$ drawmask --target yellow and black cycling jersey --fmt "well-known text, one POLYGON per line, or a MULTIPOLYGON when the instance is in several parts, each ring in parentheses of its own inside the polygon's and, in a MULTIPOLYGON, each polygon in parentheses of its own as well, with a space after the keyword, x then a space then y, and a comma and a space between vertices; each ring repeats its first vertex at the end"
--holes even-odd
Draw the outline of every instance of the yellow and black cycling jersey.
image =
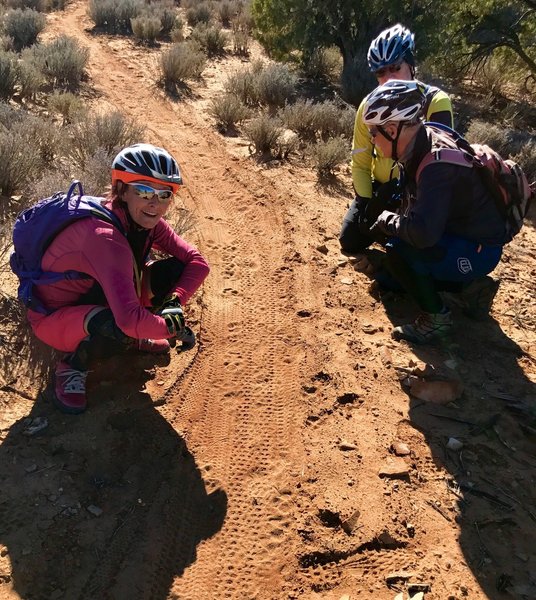
MULTIPOLYGON (((364 98, 357 111, 355 121, 352 154, 352 176, 354 188, 357 195, 363 198, 372 198, 372 182, 384 183, 398 176, 398 169, 391 158, 383 157, 378 149, 372 144, 368 129, 364 123, 363 114, 367 98, 364 98)), ((426 101, 425 108, 426 121, 432 121, 437 120, 449 126, 453 126, 452 106, 449 96, 437 87, 423 84, 425 88, 426 101), (440 114, 439 118, 433 117, 440 114)))

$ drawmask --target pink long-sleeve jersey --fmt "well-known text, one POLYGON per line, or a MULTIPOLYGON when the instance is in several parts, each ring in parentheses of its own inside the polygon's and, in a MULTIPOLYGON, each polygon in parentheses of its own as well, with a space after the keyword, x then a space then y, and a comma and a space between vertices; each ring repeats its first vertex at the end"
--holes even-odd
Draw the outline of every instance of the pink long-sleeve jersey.
MULTIPOLYGON (((143 306, 148 303, 146 298, 141 297, 141 290, 136 290, 134 274, 135 262, 133 253, 125 236, 115 227, 95 217, 88 217, 75 222, 58 234, 46 251, 42 260, 42 270, 58 272, 73 270, 88 274, 94 279, 65 280, 52 284, 39 287, 39 297, 47 308, 55 310, 48 316, 29 310, 28 317, 36 336, 52 347, 68 352, 73 351, 87 334, 84 321, 95 305, 76 305, 82 295, 90 290, 95 280, 100 284, 119 328, 128 336, 138 339, 148 338, 157 339, 170 337, 164 319, 152 313, 143 306)), ((150 234, 151 246, 176 258, 186 266, 174 290, 184 305, 200 286, 209 272, 208 264, 199 252, 177 235, 166 221, 161 219, 150 234)), ((127 221, 122 208, 113 209, 127 228, 127 221)))

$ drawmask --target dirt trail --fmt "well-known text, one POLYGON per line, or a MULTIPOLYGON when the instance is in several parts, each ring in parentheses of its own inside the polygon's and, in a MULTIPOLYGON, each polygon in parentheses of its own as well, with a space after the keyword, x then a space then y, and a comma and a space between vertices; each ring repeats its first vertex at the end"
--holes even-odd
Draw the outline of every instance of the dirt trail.
POLYGON ((175 355, 155 368, 140 358, 113 362, 92 378, 91 410, 75 420, 59 415, 47 403, 0 388, 2 407, 0 459, 0 599, 249 599, 282 600, 288 598, 352 599, 403 600, 423 589, 426 600, 535 598, 536 574, 534 507, 535 442, 505 407, 505 395, 529 400, 535 389, 534 251, 535 230, 529 226, 507 253, 499 272, 504 280, 492 324, 475 324, 461 318, 456 341, 445 347, 420 350, 390 341, 390 324, 411 316, 411 305, 400 299, 384 305, 369 293, 368 282, 339 255, 336 236, 349 194, 348 173, 330 188, 319 187, 310 171, 295 163, 267 169, 240 155, 240 145, 218 136, 203 111, 223 72, 241 64, 234 57, 210 67, 210 81, 197 85, 191 98, 174 104, 154 86, 158 50, 143 49, 122 38, 92 35, 84 0, 77 0, 63 13, 50 15, 48 35, 75 35, 90 51, 89 72, 96 106, 115 107, 147 126, 147 141, 163 145, 179 159, 186 183, 181 200, 197 217, 196 230, 185 235, 207 256, 213 270, 187 313, 200 338, 194 355, 175 355), (467 387, 462 400, 452 407, 432 406, 407 398, 394 367, 422 359, 443 370, 447 361, 467 387), (392 460, 391 443, 407 443, 411 453, 402 460, 407 472, 396 478, 379 477, 379 470, 392 460), (472 479, 488 498, 446 488, 453 480, 472 479), (24 436, 27 419, 46 416, 49 424, 40 436, 24 436), (468 444, 463 454, 446 451, 445 442, 452 435, 468 444), (490 421, 481 431, 468 426, 490 421))

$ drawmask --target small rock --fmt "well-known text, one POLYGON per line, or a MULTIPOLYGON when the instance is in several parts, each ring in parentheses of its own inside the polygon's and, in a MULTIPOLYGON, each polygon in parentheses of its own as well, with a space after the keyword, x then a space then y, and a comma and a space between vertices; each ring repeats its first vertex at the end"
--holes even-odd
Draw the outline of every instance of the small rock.
POLYGON ((431 377, 435 374, 435 370, 434 366, 428 363, 422 361, 418 361, 413 367, 411 371, 412 374, 423 378, 431 377))
POLYGON ((419 592, 415 594, 411 596, 410 595, 410 600, 424 600, 424 594, 423 592, 419 592))
POLYGON ((463 391, 463 386, 461 382, 457 380, 427 381, 418 379, 412 381, 410 385, 410 392, 413 397, 418 399, 437 404, 446 404, 455 400, 460 397, 463 391))
POLYGON ((384 465, 380 469, 378 473, 380 477, 390 477, 388 478, 407 477, 409 474, 409 467, 403 458, 388 458, 384 465))
POLYGON ((357 446, 356 445, 343 440, 342 439, 339 445, 339 449, 343 451, 347 451, 356 450, 357 446))
POLYGON ((339 282, 345 285, 351 285, 354 283, 352 279, 350 278, 341 278, 339 282))
POLYGON ((458 365, 457 361, 454 359, 451 359, 444 361, 444 365, 448 368, 455 371, 458 365))
POLYGON ((36 471, 37 469, 37 465, 35 464, 31 464, 33 465, 29 465, 25 470, 27 473, 31 473, 36 471))
POLYGON ((393 360, 392 355, 390 351, 387 347, 383 346, 380 351, 380 356, 381 360, 384 365, 384 366, 388 367, 392 366, 393 362, 393 360))
POLYGON ((449 450, 458 451, 462 449, 464 445, 461 441, 455 438, 451 437, 450 437, 447 442, 446 446, 449 450))
POLYGON ((339 267, 345 266, 348 262, 348 260, 344 258, 340 259, 338 259, 337 264, 338 268, 339 267))
POLYGON ((329 251, 326 245, 324 244, 317 246, 316 249, 319 252, 325 255, 327 255, 329 251))
POLYGON ((102 509, 94 505, 90 505, 86 508, 88 512, 89 512, 96 517, 98 517, 102 515, 103 511, 102 509))
POLYGON ((362 326, 362 331, 365 333, 369 334, 373 334, 377 332, 379 328, 371 324, 366 324, 362 326))
POLYGON ((392 572, 386 575, 385 580, 387 584, 391 584, 401 580, 407 580, 415 576, 416 574, 415 572, 403 571, 395 571, 397 572, 392 572))
POLYGON ((158 382, 157 380, 157 385, 159 386, 163 386, 165 382, 163 380, 159 380, 158 382))
POLYGON ((410 455, 411 451, 408 445, 402 442, 396 441, 391 446, 391 448, 396 455, 399 456, 405 456, 410 455))
POLYGON ((37 417, 30 420, 26 426, 22 433, 27 436, 31 436, 35 435, 39 432, 48 427, 48 419, 45 417, 37 417))

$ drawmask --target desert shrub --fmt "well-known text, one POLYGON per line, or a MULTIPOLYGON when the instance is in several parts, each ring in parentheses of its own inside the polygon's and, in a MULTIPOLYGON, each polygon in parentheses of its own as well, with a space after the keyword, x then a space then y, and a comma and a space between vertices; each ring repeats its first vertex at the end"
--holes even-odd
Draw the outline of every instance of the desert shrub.
POLYGON ((18 67, 18 79, 20 86, 20 96, 24 99, 35 99, 36 95, 41 89, 44 83, 44 78, 40 70, 35 65, 30 62, 20 61, 18 67))
POLYGON ((177 43, 184 41, 184 36, 183 25, 182 20, 179 25, 176 24, 170 33, 170 37, 172 42, 177 43))
POLYGON ((5 6, 10 9, 31 9, 40 12, 44 12, 46 8, 45 0, 5 0, 5 6))
POLYGON ((311 158, 319 177, 325 177, 334 172, 335 168, 344 163, 348 160, 350 152, 350 144, 346 138, 340 137, 331 138, 327 140, 322 140, 308 146, 307 151, 311 158))
POLYGON ((346 107, 342 108, 336 103, 332 101, 326 101, 315 105, 315 122, 318 133, 323 140, 327 140, 332 137, 342 136, 341 135, 349 137, 352 135, 355 117, 355 113, 354 109, 346 107))
POLYGON ((150 3, 150 12, 145 12, 149 16, 158 17, 160 21, 161 27, 160 31, 161 35, 168 36, 173 28, 175 27, 177 19, 179 18, 175 4, 172 0, 159 0, 155 2, 150 3))
POLYGON ((19 51, 34 44, 37 40, 38 36, 44 28, 46 24, 46 19, 44 15, 32 9, 14 9, 9 11, 4 15, 3 30, 4 34, 12 38, 15 50, 19 51))
MULTIPOLYGON (((66 171, 59 171, 51 170, 46 172, 45 172, 41 178, 29 182, 28 186, 25 192, 28 198, 37 199, 49 197, 58 191, 67 191, 72 180, 70 174, 66 171)), ((83 191, 86 192, 85 186, 83 191)))
POLYGON ((209 24, 212 19, 213 14, 210 5, 206 2, 201 2, 191 6, 186 10, 186 19, 189 25, 193 27, 200 23, 209 24))
POLYGON ((293 131, 289 129, 284 129, 281 133, 278 138, 277 143, 277 150, 278 148, 277 157, 279 158, 286 159, 293 152, 298 150, 300 143, 298 135, 293 131))
POLYGON ((197 42, 208 57, 219 56, 225 54, 225 47, 228 42, 228 37, 219 27, 213 26, 208 26, 204 24, 198 24, 192 31, 190 36, 193 41, 197 42))
POLYGON ((518 152, 512 154, 511 158, 520 164, 528 178, 529 182, 536 181, 536 143, 533 136, 532 138, 522 145, 518 152))
POLYGON ((18 114, 16 120, 7 127, 5 125, 0 128, 0 195, 9 196, 22 191, 28 186, 29 181, 40 177, 52 158, 56 153, 58 139, 53 125, 40 118, 25 114, 18 114))
POLYGON ((315 104, 310 100, 304 100, 302 99, 292 104, 286 104, 278 113, 282 121, 288 129, 294 131, 304 140, 314 140, 316 132, 316 113, 315 104))
POLYGON ((111 112, 90 114, 81 119, 71 127, 69 138, 70 142, 68 150, 68 155, 78 169, 85 169, 89 159, 101 149, 111 156, 122 148, 137 142, 143 137, 144 128, 118 111, 111 112))
POLYGON ((168 51, 161 55, 160 64, 160 78, 161 82, 167 90, 171 92, 176 91, 177 87, 183 85, 187 80, 196 78, 200 76, 206 64, 206 57, 196 44, 189 42, 181 42, 171 46, 168 51))
POLYGON ((110 33, 131 33, 131 20, 139 16, 143 11, 145 7, 144 0, 90 0, 89 5, 88 12, 96 27, 100 28, 110 33))
POLYGON ((250 46, 250 37, 248 33, 244 31, 240 30, 233 30, 232 35, 233 47, 233 51, 236 55, 241 56, 249 56, 250 46))
POLYGON ((218 129, 223 133, 233 129, 237 125, 249 117, 251 111, 233 94, 227 93, 215 98, 212 102, 209 108, 209 114, 215 118, 218 129))
POLYGON ((283 130, 279 119, 264 114, 253 119, 244 126, 244 133, 246 138, 250 141, 253 146, 255 154, 267 157, 273 156, 277 153, 278 147, 278 140, 283 130))
POLYGON ((80 46, 76 39, 68 36, 61 36, 46 44, 36 46, 26 51, 23 56, 27 60, 34 63, 41 71, 49 83, 54 87, 77 89, 84 75, 85 68, 89 58, 89 49, 80 46))
POLYGON ((258 105, 258 98, 256 82, 257 77, 256 76, 258 69, 262 69, 262 65, 255 63, 251 68, 240 71, 229 76, 224 84, 224 88, 226 92, 236 95, 247 106, 254 106, 258 105))
POLYGON ((64 124, 72 123, 74 121, 85 113, 86 109, 83 101, 75 95, 69 92, 55 92, 47 97, 47 105, 50 112, 60 114, 64 124))
POLYGON ((0 99, 5 100, 11 99, 14 94, 18 76, 18 58, 16 54, 12 52, 0 51, 0 99))
POLYGON ((271 64, 258 72, 256 78, 256 86, 258 99, 261 104, 273 108, 284 106, 285 102, 295 94, 297 83, 297 77, 286 64, 271 64))
POLYGON ((135 38, 143 43, 154 44, 156 39, 161 31, 161 19, 157 16, 150 16, 146 14, 131 19, 131 27, 135 38))
POLYGON ((9 36, 5 35, 0 35, 0 51, 14 51, 14 43, 13 39, 9 36))
POLYGON ((340 52, 337 48, 331 47, 329 48, 319 48, 314 51, 305 58, 302 67, 304 74, 311 79, 320 80, 331 82, 335 81, 340 75, 342 68, 342 60, 340 52))
POLYGON ((216 4, 216 8, 217 16, 223 27, 229 27, 231 23, 231 19, 235 16, 238 11, 237 3, 229 0, 222 0, 216 4))

